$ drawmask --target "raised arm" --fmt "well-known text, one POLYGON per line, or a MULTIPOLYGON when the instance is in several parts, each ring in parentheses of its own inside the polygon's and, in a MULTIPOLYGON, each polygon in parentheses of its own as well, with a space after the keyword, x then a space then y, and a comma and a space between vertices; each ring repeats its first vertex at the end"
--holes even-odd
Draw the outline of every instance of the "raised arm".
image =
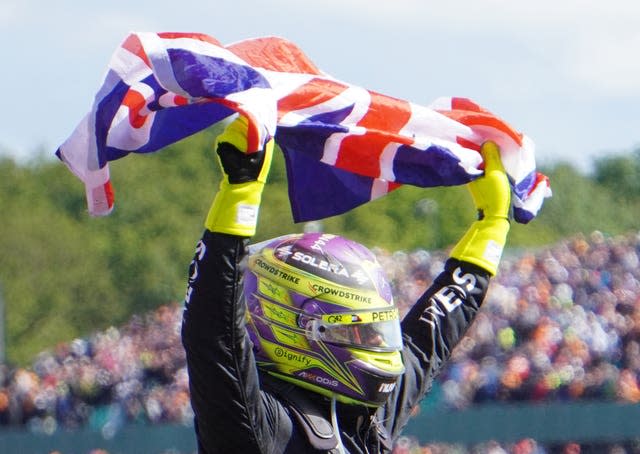
POLYGON ((271 162, 273 142, 269 142, 261 152, 246 155, 246 119, 240 117, 231 123, 217 141, 215 148, 225 174, 206 218, 204 234, 199 242, 191 265, 182 326, 182 338, 188 365, 192 406, 195 413, 199 452, 257 452, 269 440, 261 434, 265 412, 261 400, 258 378, 251 345, 245 329, 246 304, 241 294, 241 272, 239 265, 245 254, 246 242, 255 232, 261 197, 271 162))
POLYGON ((403 353, 406 370, 395 397, 384 416, 388 422, 388 430, 397 435, 408 420, 410 409, 418 403, 431 388, 433 380, 445 365, 455 347, 471 324, 485 296, 490 277, 496 274, 509 229, 510 187, 495 144, 489 142, 484 144, 481 151, 485 164, 485 174, 467 185, 478 211, 478 219, 470 227, 453 249, 443 271, 407 314, 402 323, 405 347, 403 353))

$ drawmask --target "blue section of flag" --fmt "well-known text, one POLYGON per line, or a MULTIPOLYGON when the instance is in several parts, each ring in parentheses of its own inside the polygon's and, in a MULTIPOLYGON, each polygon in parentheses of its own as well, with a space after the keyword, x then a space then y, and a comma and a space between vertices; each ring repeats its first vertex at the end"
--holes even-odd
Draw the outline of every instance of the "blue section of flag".
POLYGON ((322 158, 326 141, 333 134, 346 132, 348 129, 338 124, 330 124, 305 121, 293 127, 279 127, 276 136, 276 141, 283 150, 287 150, 291 153, 300 153, 311 159, 307 163, 312 166, 322 158))
POLYGON ((297 222, 302 222, 325 218, 348 211, 369 201, 372 187, 372 179, 367 177, 348 172, 326 164, 321 163, 301 153, 292 153, 283 148, 289 182, 289 193, 293 218, 297 222))
POLYGON ((447 185, 457 185, 467 183, 473 179, 461 166, 459 159, 446 148, 434 144, 424 150, 418 150, 414 147, 404 146, 399 147, 396 154, 393 171, 397 181, 421 187, 431 187, 447 185))
POLYGON ((173 48, 168 50, 175 76, 181 87, 193 97, 210 97, 223 98, 231 94, 244 91, 253 88, 270 88, 269 82, 259 72, 249 66, 239 64, 220 58, 203 55, 180 49, 173 48))
MULTIPOLYGON (((206 103, 181 106, 180 110, 174 109, 168 109, 157 112, 153 122, 150 139, 145 145, 135 150, 135 153, 150 153, 158 150, 201 131, 234 113, 232 109, 213 103, 206 103)), ((104 151, 111 161, 122 157, 129 153, 118 148, 106 146, 104 151)))
POLYGON ((106 151, 107 138, 112 121, 124 98, 130 87, 121 80, 115 86, 108 94, 98 101, 94 109, 95 120, 94 124, 97 149, 99 163, 101 167, 105 166, 108 162, 122 157, 130 153, 125 150, 118 150, 106 151))

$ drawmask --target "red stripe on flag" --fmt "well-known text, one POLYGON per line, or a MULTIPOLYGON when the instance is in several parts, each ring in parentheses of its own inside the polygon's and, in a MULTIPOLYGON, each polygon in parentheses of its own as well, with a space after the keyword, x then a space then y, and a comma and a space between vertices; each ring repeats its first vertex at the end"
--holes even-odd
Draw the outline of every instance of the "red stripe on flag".
POLYGON ((208 35, 199 33, 173 32, 161 32, 157 34, 160 38, 167 39, 174 39, 189 38, 209 43, 217 46, 221 46, 220 42, 214 38, 208 35))
POLYGON ((134 128, 141 128, 147 120, 147 115, 140 115, 140 111, 146 106, 146 101, 140 92, 130 89, 126 94, 121 104, 128 108, 129 112, 129 116, 128 116, 130 125, 134 128))
POLYGON ((104 192, 108 207, 111 208, 113 207, 115 197, 113 187, 110 180, 103 185, 104 192))
POLYGON ((402 186, 402 184, 394 182, 388 182, 388 192, 390 192, 402 186))
POLYGON ((466 139, 461 137, 457 137, 456 140, 458 144, 465 148, 471 149, 480 152, 481 146, 481 144, 477 144, 466 139))
POLYGON ((453 111, 451 112, 442 112, 444 115, 472 128, 472 129, 476 126, 481 126, 493 128, 509 136, 518 146, 522 146, 522 142, 523 136, 500 119, 490 114, 472 113, 461 111, 453 111))
POLYGON ((262 68, 273 71, 321 75, 321 71, 302 51, 298 46, 291 42, 281 38, 275 37, 268 37, 264 38, 256 38, 243 41, 225 47, 254 67, 262 68))
POLYGON ((176 94, 173 98, 173 101, 176 106, 183 106, 188 104, 189 102, 187 98, 183 96, 177 95, 176 94))
POLYGON ((482 112, 489 113, 487 111, 477 104, 469 99, 465 98, 453 97, 451 100, 451 106, 452 110, 461 110, 475 112, 482 112))
POLYGON ((474 126, 482 126, 496 129, 510 137, 518 146, 522 146, 522 142, 523 136, 504 121, 472 101, 466 98, 454 98, 451 98, 451 110, 441 110, 440 113, 473 129, 474 126))
POLYGON ((292 93, 282 98, 278 102, 278 120, 288 113, 293 111, 300 110, 316 105, 321 104, 334 98, 347 89, 347 85, 339 83, 334 81, 322 79, 313 79, 299 87, 292 93))
POLYGON ((549 189, 550 187, 550 182, 549 178, 545 175, 539 172, 536 172, 536 178, 535 182, 531 187, 529 190, 528 195, 529 195, 542 184, 545 184, 549 189))
POLYGON ((151 68, 151 64, 149 59, 140 40, 137 35, 131 34, 126 38, 121 47, 127 50, 137 56, 142 60, 143 60, 148 67, 151 68))
POLYGON ((260 132, 258 128, 258 123, 255 119, 255 116, 249 111, 241 108, 236 102, 228 100, 224 98, 209 98, 208 101, 216 103, 228 107, 248 119, 247 142, 247 153, 254 153, 261 149, 263 145, 260 140, 260 132))
POLYGON ((366 128, 366 133, 362 135, 354 135, 345 137, 341 143, 339 154, 335 166, 354 172, 374 177, 380 176, 380 156, 387 145, 391 143, 412 144, 412 139, 398 134, 411 118, 411 105, 406 101, 390 97, 374 92, 370 92, 371 102, 367 112, 357 125, 366 128))

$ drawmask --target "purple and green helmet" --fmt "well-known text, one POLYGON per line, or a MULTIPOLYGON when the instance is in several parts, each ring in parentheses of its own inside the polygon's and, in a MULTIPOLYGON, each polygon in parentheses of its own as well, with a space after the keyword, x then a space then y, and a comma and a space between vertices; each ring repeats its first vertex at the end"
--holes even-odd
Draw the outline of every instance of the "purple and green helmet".
POLYGON ((391 289, 374 254, 364 246, 336 235, 317 233, 288 235, 267 241, 250 247, 247 269, 244 278, 244 290, 248 306, 247 328, 254 345, 254 351, 257 363, 260 368, 282 379, 346 403, 374 406, 382 405, 394 389, 398 378, 404 371, 401 355, 402 345, 399 312, 393 301, 391 289))

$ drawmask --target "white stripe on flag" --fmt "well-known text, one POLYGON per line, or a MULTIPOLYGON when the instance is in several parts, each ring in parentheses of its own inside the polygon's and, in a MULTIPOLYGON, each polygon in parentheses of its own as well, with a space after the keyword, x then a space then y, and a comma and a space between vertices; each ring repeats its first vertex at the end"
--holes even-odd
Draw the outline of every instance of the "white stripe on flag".
POLYGON ((351 86, 324 105, 332 105, 335 107, 328 111, 335 111, 346 107, 353 106, 352 111, 339 125, 349 127, 349 131, 345 133, 334 133, 326 140, 321 161, 326 164, 335 165, 339 154, 341 142, 345 137, 350 136, 362 135, 366 133, 366 129, 356 125, 368 112, 371 101, 370 93, 361 87, 351 86))
POLYGON ((401 145, 397 143, 393 142, 386 145, 382 152, 380 156, 380 178, 389 181, 396 181, 395 175, 393 169, 394 162, 397 151, 400 146, 401 145))
POLYGON ((155 33, 139 33, 138 35, 152 66, 154 74, 162 87, 171 92, 190 98, 190 94, 183 89, 176 80, 172 64, 165 45, 165 41, 155 33))
MULTIPOLYGON (((130 117, 131 113, 129 107, 125 105, 120 105, 111 123, 106 140, 106 145, 112 147, 130 151, 136 150, 149 142, 153 121, 156 113, 149 111, 145 103, 145 107, 140 110, 139 115, 140 119, 144 118, 142 126, 138 127, 134 127, 130 121, 130 117)), ((155 94, 152 88, 147 84, 139 83, 131 87, 130 91, 138 92, 145 100, 145 102, 155 99, 155 94)))
POLYGON ((386 195, 389 191, 389 183, 381 179, 376 179, 373 180, 371 189, 371 193, 370 200, 374 200, 382 196, 386 195))

